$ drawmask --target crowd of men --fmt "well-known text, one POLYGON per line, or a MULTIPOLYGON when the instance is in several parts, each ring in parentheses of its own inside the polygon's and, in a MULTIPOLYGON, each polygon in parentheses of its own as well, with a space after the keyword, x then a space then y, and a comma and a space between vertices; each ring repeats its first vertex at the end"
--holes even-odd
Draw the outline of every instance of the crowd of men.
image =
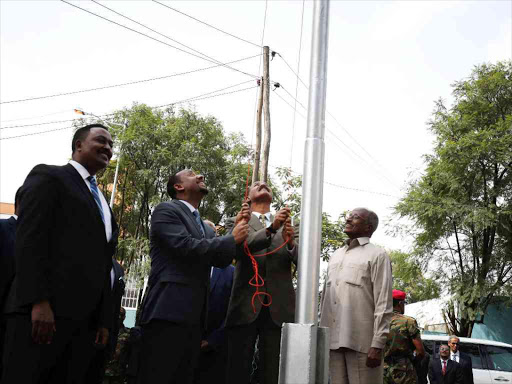
MULTIPOLYGON (((15 216, 0 222, 0 300, 1 383, 99 384, 104 383, 156 384, 249 383, 274 384, 278 383, 281 329, 284 322, 294 322, 295 296, 291 272, 299 253, 299 228, 292 223, 288 207, 271 214, 272 190, 265 182, 254 182, 237 216, 226 221, 227 234, 218 237, 214 224, 201 218, 198 209, 208 189, 203 176, 187 168, 168 177, 167 191, 171 199, 156 206, 151 216, 150 243, 151 271, 135 328, 124 327, 125 311, 120 305, 124 290, 124 270, 114 258, 119 230, 112 211, 97 184, 96 175, 107 166, 112 156, 112 138, 105 125, 93 124, 76 130, 72 142, 72 160, 65 166, 38 165, 30 172, 15 198, 15 216), (260 279, 254 280, 255 269, 259 271, 260 279)), ((377 215, 366 208, 355 208, 346 219, 347 243, 331 256, 322 296, 320 325, 330 327, 330 384, 424 383, 428 374, 430 383, 473 383, 470 359, 458 350, 459 342, 455 337, 440 348, 440 359, 426 356, 415 319, 404 316, 405 293, 392 289, 391 261, 385 250, 369 242, 379 223, 377 215)))

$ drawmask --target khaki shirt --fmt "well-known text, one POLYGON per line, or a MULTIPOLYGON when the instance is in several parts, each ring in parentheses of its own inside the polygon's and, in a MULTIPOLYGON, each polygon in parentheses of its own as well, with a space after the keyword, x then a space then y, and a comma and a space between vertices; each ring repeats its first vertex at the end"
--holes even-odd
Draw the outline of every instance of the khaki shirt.
POLYGON ((333 253, 329 261, 328 272, 322 295, 322 304, 320 326, 330 327, 330 350, 346 348, 363 353, 367 353, 370 347, 382 349, 386 343, 390 322, 393 315, 392 298, 392 278, 391 261, 385 250, 370 243, 367 237, 357 238, 359 244, 349 250, 347 245, 333 253))

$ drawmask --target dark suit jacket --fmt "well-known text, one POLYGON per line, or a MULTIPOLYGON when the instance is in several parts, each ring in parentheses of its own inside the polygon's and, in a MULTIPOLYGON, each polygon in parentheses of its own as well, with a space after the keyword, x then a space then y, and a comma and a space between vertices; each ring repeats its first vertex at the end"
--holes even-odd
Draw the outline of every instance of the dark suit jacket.
POLYGON ((213 272, 210 281, 210 289, 208 311, 208 318, 206 330, 202 339, 208 341, 209 346, 215 349, 223 345, 226 339, 225 328, 225 321, 231 293, 233 281, 233 276, 235 268, 231 265, 230 265, 223 269, 217 268, 213 268, 213 272))
MULTIPOLYGON (((298 255, 298 228, 295 230, 295 247, 292 252, 285 246, 275 253, 267 256, 255 257, 258 264, 259 273, 264 280, 264 286, 259 289, 268 293, 272 296, 272 303, 269 308, 272 319, 279 327, 284 322, 293 322, 295 309, 295 292, 293 287, 291 274, 292 262, 296 264, 298 255)), ((256 288, 248 284, 254 275, 251 260, 245 253, 242 245, 237 248, 237 253, 233 287, 226 322, 226 327, 250 324, 257 318, 262 306, 258 297, 254 301, 256 314, 253 310, 251 301, 256 288)), ((265 253, 273 250, 283 244, 282 228, 269 239, 266 235, 266 230, 256 216, 252 214, 249 223, 249 236, 247 241, 253 255, 265 253)), ((235 218, 231 218, 226 223, 226 229, 232 230, 235 218)), ((260 296, 262 300, 265 296, 260 296)))
POLYGON ((48 299, 56 317, 81 320, 89 319, 99 326, 110 328, 112 317, 110 278, 111 262, 117 243, 118 229, 112 214, 112 238, 110 242, 106 240, 104 224, 92 194, 80 175, 71 164, 63 166, 38 165, 28 174, 21 191, 21 201, 16 237, 16 305, 18 309, 29 309, 35 302, 48 299))
POLYGON ((460 356, 459 360, 459 364, 460 364, 463 372, 464 380, 464 384, 474 384, 473 374, 472 367, 472 361, 470 356, 460 351, 459 352, 460 356))
POLYGON ((154 319, 166 320, 174 323, 188 325, 205 325, 206 320, 210 267, 211 265, 223 268, 229 265, 235 256, 236 244, 232 235, 216 237, 213 229, 203 223, 205 238, 188 206, 176 199, 169 202, 160 203, 153 211, 151 219, 150 244, 151 270, 148 283, 149 287, 141 317, 141 324, 145 324, 154 319))
POLYGON ((13 216, 12 218, 0 220, 0 308, 4 306, 5 299, 15 275, 15 255, 14 257, 16 229, 17 221, 13 216))
POLYGON ((109 335, 109 342, 107 346, 107 352, 110 359, 115 350, 117 343, 118 336, 119 330, 119 318, 121 305, 121 301, 125 290, 124 271, 121 265, 114 259, 112 259, 112 267, 114 270, 114 280, 112 290, 112 329, 109 335))
POLYGON ((429 371, 428 375, 430 384, 463 384, 463 373, 460 364, 454 361, 450 360, 447 361, 447 368, 446 373, 443 377, 442 372, 442 368, 440 358, 436 357, 432 357, 429 366, 429 371))

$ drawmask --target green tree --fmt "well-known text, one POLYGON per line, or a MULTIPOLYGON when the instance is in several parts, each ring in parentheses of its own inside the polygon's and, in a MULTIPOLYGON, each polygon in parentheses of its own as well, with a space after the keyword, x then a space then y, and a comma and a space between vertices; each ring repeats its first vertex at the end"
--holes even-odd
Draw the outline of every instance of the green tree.
POLYGON ((169 176, 187 167, 204 175, 209 191, 199 208, 201 216, 218 223, 235 214, 240 208, 243 199, 250 155, 250 149, 240 134, 227 135, 220 124, 214 117, 208 116, 204 117, 193 111, 184 109, 177 111, 171 108, 165 110, 153 109, 143 104, 134 104, 132 108, 117 111, 111 120, 112 134, 121 154, 119 159, 112 161, 105 171, 99 175, 98 182, 109 195, 111 191, 117 161, 120 161, 115 203, 113 211, 120 227, 120 239, 117 256, 128 270, 133 264, 135 273, 147 270, 149 243, 150 219, 152 210, 158 203, 169 199, 167 192, 167 181, 169 176))
POLYGON ((410 303, 438 298, 441 292, 441 288, 436 278, 426 278, 423 274, 420 264, 409 254, 396 250, 388 252, 391 259, 393 271, 393 288, 401 290, 407 293, 408 301, 410 303))
POLYGON ((423 175, 409 185, 406 195, 395 207, 396 214, 413 221, 412 232, 415 237, 415 254, 419 262, 437 270, 444 280, 439 280, 440 284, 444 284, 452 298, 452 303, 444 311, 452 332, 460 336, 471 336, 475 322, 482 321, 489 304, 496 295, 510 294, 512 274, 511 230, 512 158, 512 61, 476 66, 469 77, 453 84, 454 104, 449 110, 442 100, 437 101, 429 126, 435 137, 435 146, 433 154, 425 156, 426 168, 423 175))

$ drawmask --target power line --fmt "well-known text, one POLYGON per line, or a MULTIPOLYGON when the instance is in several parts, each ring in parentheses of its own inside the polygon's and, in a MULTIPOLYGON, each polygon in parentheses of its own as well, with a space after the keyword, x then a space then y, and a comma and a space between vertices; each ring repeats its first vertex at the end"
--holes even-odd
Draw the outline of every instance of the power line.
POLYGON ((148 79, 140 80, 105 86, 86 89, 55 94, 36 97, 15 100, 0 102, 0 104, 5 104, 23 102, 36 100, 70 95, 89 92, 125 86, 160 80, 203 71, 238 62, 250 59, 261 56, 261 54, 252 56, 236 60, 226 63, 222 63, 215 65, 203 68, 162 76, 157 77, 148 79))
MULTIPOLYGON (((374 158, 355 138, 336 118, 329 110, 326 110, 327 114, 331 117, 342 130, 346 132, 346 133, 359 148, 364 152, 379 166, 388 173, 390 173, 386 168, 379 163, 379 161, 374 158)), ((308 91, 310 89, 303 80, 299 76, 291 67, 285 59, 280 53, 276 52, 296 77, 303 85, 308 91)), ((394 182, 391 183, 394 184, 394 182)), ((390 181, 392 180, 387 180, 390 181)))
MULTIPOLYGON (((186 99, 167 104, 162 105, 150 108, 155 109, 173 105, 180 104, 192 101, 199 101, 216 97, 221 96, 232 94, 245 91, 256 87, 258 86, 254 86, 232 91, 229 92, 219 93, 218 92, 244 84, 250 81, 239 83, 231 86, 220 89, 210 92, 186 99)), ((74 126, 68 126, 70 127, 65 127, 53 129, 50 130, 31 133, 21 135, 5 137, 0 137, 0 140, 5 140, 23 137, 36 135, 51 132, 74 128, 74 126)), ((113 115, 113 113, 102 115, 98 117, 103 117, 113 115)))
MULTIPOLYGON (((377 172, 377 169, 373 168, 370 163, 369 163, 345 143, 331 130, 326 126, 326 131, 331 135, 350 152, 357 158, 363 162, 370 168, 376 171, 376 174, 391 184, 395 187, 399 189, 396 185, 381 172, 377 172)), ((274 93, 279 96, 290 108, 294 109, 294 107, 276 92, 274 93)), ((299 115, 305 119, 307 119, 307 117, 297 112, 299 115)), ((333 142, 338 148, 342 149, 335 141, 333 142)), ((300 105, 305 109, 307 108, 299 102, 300 105)), ((293 98, 293 94, 292 96, 288 91, 287 94, 293 98)))
MULTIPOLYGON (((100 3, 95 0, 90 0, 100 6, 105 8, 110 11, 122 17, 143 27, 155 33, 176 43, 196 53, 214 61, 218 63, 222 63, 220 61, 197 50, 174 39, 169 36, 159 32, 149 27, 144 24, 124 15, 119 12, 100 3)), ((227 66, 229 68, 247 75, 252 76, 252 75, 246 73, 235 68, 227 66)))
POLYGON ((227 35, 239 40, 260 48, 262 48, 263 47, 259 45, 250 41, 225 31, 206 22, 198 19, 177 9, 167 5, 155 0, 152 1, 171 10, 178 13, 183 15, 198 22, 216 30, 227 35))
MULTIPOLYGON (((218 65, 218 62, 214 60, 208 59, 202 56, 192 53, 183 49, 170 44, 139 31, 102 16, 88 10, 80 7, 65 0, 59 0, 71 6, 81 10, 99 18, 131 31, 141 35, 172 48, 203 60, 211 62, 218 65)), ((226 66, 225 67, 244 74, 253 78, 257 78, 257 76, 250 74, 232 67, 226 66)))
POLYGON ((45 117, 64 113, 69 112, 69 109, 65 109, 67 110, 56 112, 55 112, 43 115, 27 117, 22 118, 12 119, 0 121, 0 123, 14 122, 15 121, 28 120, 45 117))

